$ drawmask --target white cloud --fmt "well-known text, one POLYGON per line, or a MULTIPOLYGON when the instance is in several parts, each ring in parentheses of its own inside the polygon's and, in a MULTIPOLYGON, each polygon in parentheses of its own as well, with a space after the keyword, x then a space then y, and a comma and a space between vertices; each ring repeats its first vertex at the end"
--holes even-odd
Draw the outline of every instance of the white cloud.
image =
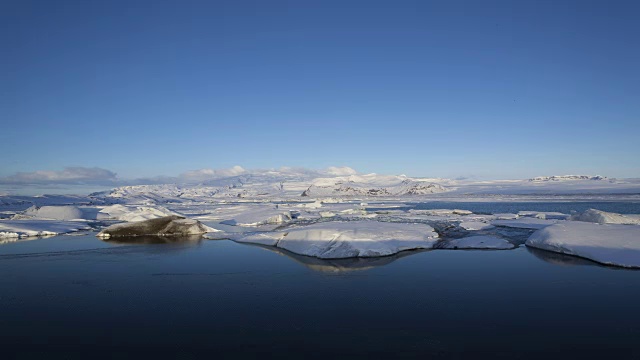
POLYGON ((179 176, 180 179, 184 181, 202 181, 212 179, 228 177, 236 176, 241 175, 247 173, 247 170, 237 165, 233 167, 226 169, 202 169, 190 171, 184 173, 179 176))
POLYGON ((0 177, 0 184, 14 184, 18 185, 39 184, 75 184, 98 183, 114 183, 117 179, 117 175, 112 171, 96 167, 91 168, 83 167, 68 167, 61 171, 40 170, 32 172, 19 172, 13 175, 4 177, 0 177))
POLYGON ((357 171, 351 168, 346 166, 341 167, 337 167, 331 166, 333 167, 329 167, 325 170, 328 174, 336 176, 346 176, 353 175, 357 174, 357 171))

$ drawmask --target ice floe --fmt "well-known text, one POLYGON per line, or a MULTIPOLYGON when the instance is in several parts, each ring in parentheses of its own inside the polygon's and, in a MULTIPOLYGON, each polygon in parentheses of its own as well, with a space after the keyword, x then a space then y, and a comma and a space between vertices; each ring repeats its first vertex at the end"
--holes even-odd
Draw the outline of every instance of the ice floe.
POLYGON ((49 236, 69 233, 91 229, 86 222, 63 221, 55 220, 0 220, 0 239, 6 240, 10 238, 20 238, 40 236, 49 236))
POLYGON ((526 242, 527 246, 555 252, 583 257, 603 264, 627 267, 640 267, 640 226, 609 224, 598 224, 574 221, 569 221, 547 227, 532 234, 526 242))
POLYGON ((625 215, 597 210, 598 209, 589 209, 584 212, 580 214, 576 214, 571 217, 571 220, 596 223, 603 224, 617 224, 640 225, 640 215, 625 215))
POLYGON ((235 241, 275 246, 298 254, 327 259, 340 258, 385 256, 394 254, 404 250, 432 248, 438 240, 438 235, 430 226, 423 224, 393 223, 360 220, 343 222, 341 221, 325 222, 268 233, 258 233, 238 238, 235 241))
POLYGON ((70 205, 56 206, 34 206, 36 205, 30 207, 23 212, 14 216, 13 219, 30 219, 53 220, 96 220, 98 209, 95 207, 82 207, 70 205))
POLYGON ((161 206, 127 206, 119 204, 109 206, 105 207, 100 210, 97 215, 97 220, 117 220, 121 221, 134 222, 158 218, 175 215, 180 216, 175 212, 161 206))
POLYGON ((473 214, 473 212, 468 210, 456 209, 430 209, 426 210, 422 209, 411 209, 408 213, 415 215, 441 216, 467 215, 473 214))
POLYGON ((490 229, 495 227, 495 226, 484 222, 478 221, 463 221, 458 225, 462 228, 466 230, 474 231, 485 230, 490 229))
POLYGON ((532 217, 540 219, 549 219, 564 220, 569 219, 570 215, 558 212, 552 212, 530 211, 519 211, 518 213, 518 217, 532 217))

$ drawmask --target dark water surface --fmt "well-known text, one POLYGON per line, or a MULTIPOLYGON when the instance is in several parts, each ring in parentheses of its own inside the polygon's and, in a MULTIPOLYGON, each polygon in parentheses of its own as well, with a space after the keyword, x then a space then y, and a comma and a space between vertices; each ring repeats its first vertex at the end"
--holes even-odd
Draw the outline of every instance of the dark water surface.
MULTIPOLYGON (((557 212, 568 214, 574 212, 583 212, 592 208, 604 211, 625 214, 640 214, 640 202, 630 201, 575 201, 537 202, 533 201, 523 202, 461 202, 439 201, 429 201, 431 202, 412 203, 408 203, 404 206, 398 207, 397 209, 407 210, 412 209, 426 210, 441 209, 460 209, 467 210, 477 213, 493 214, 498 213, 515 213, 522 211, 557 212)), ((366 209, 372 211, 379 210, 383 210, 386 208, 376 208, 374 203, 366 209)))
POLYGON ((560 357, 569 358, 640 358, 640 271, 609 268, 575 258, 522 248, 511 251, 436 251, 408 252, 387 258, 326 261, 225 241, 187 239, 186 243, 146 244, 107 243, 88 235, 55 237, 0 246, 0 352, 4 358, 123 358, 149 356, 157 358, 219 357, 344 358, 387 357, 464 358, 486 356, 511 359, 560 357))

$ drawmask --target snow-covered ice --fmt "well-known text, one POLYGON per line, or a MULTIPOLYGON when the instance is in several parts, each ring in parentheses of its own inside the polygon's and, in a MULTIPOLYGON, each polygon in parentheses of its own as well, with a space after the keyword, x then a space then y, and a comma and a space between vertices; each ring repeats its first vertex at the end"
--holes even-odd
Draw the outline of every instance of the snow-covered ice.
POLYGON ((617 224, 640 225, 640 215, 625 215, 597 210, 598 209, 589 209, 584 212, 580 214, 576 214, 571 217, 571 220, 596 223, 603 224, 617 224))
POLYGON ((555 252, 583 257, 603 264, 627 267, 640 267, 640 227, 629 225, 598 224, 574 221, 568 221, 541 229, 532 234, 526 242, 527 246, 555 252))
POLYGON ((518 217, 532 217, 540 219, 549 219, 564 220, 569 219, 570 215, 558 212, 554 212, 532 211, 519 211, 518 213, 518 217))
POLYGON ((284 210, 269 206, 268 207, 260 206, 256 206, 256 208, 249 208, 245 211, 232 217, 232 218, 221 221, 222 224, 244 226, 276 225, 282 224, 292 220, 299 213, 288 210, 284 210))
POLYGON ((109 206, 105 207, 100 210, 97 215, 97 220, 117 220, 130 222, 134 222, 158 218, 175 215, 180 215, 173 211, 171 211, 164 207, 155 205, 153 206, 127 206, 119 204, 109 206))
POLYGON ((21 238, 37 236, 49 236, 61 234, 64 234, 91 229, 86 222, 62 221, 56 220, 0 220, 0 239, 6 240, 9 238, 21 238))
POLYGON ((440 216, 468 215, 472 214, 474 213, 468 210, 456 209, 429 209, 425 210, 421 209, 417 210, 416 209, 412 209, 408 212, 414 215, 440 216))
POLYGON ((438 235, 430 226, 423 224, 391 223, 361 220, 363 221, 331 222, 326 222, 269 233, 258 233, 236 239, 240 242, 244 242, 275 246, 298 254, 328 259, 335 258, 371 257, 391 255, 401 251, 415 249, 430 249, 438 240, 438 235))
POLYGON ((458 225, 462 228, 466 230, 474 231, 485 230, 489 229, 494 228, 494 225, 479 221, 463 221, 458 225))
POLYGON ((55 220, 96 220, 98 209, 95 207, 82 207, 70 205, 54 206, 36 206, 34 205, 20 214, 16 214, 13 218, 16 219, 32 219, 55 220))

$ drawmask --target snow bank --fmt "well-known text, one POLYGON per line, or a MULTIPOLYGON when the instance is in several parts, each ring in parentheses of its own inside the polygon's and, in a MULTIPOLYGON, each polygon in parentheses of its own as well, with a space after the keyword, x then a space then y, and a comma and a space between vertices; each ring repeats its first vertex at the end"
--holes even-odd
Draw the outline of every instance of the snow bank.
POLYGON ((514 249, 516 246, 504 239, 492 236, 471 236, 463 238, 450 240, 446 241, 440 245, 438 245, 438 248, 443 249, 497 249, 495 250, 504 249, 514 249))
POLYGON ((237 239, 235 241, 275 246, 298 254, 326 259, 387 256, 406 250, 432 248, 438 239, 438 235, 430 226, 423 224, 389 223, 370 221, 349 221, 347 222, 325 222, 288 230, 269 233, 257 233, 237 239))
POLYGON ((580 214, 577 214, 571 217, 571 220, 596 223, 603 224, 619 224, 640 225, 640 215, 624 215, 616 213, 613 213, 602 211, 595 209, 589 209, 584 212, 580 214))
POLYGON ((105 238, 128 236, 157 235, 158 236, 194 235, 217 231, 217 230, 204 225, 197 220, 187 219, 175 215, 165 217, 141 221, 116 224, 108 227, 95 236, 105 238))
POLYGON ((640 267, 640 227, 623 225, 605 225, 582 222, 566 222, 547 227, 532 234, 526 242, 527 246, 555 252, 583 257, 603 264, 627 267, 640 267))
POLYGON ((0 238, 21 238, 37 236, 49 236, 70 233, 85 230, 90 230, 90 226, 83 222, 61 221, 53 220, 2 220, 0 223, 0 238))

